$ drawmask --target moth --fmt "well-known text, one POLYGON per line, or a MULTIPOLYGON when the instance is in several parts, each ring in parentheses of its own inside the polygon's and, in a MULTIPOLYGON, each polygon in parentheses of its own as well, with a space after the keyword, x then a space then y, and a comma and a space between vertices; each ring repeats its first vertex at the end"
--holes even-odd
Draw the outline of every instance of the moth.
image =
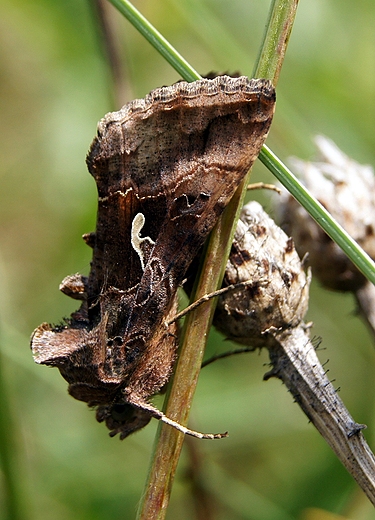
POLYGON ((87 156, 87 166, 97 185, 98 205, 96 231, 82 237, 94 251, 89 276, 74 275, 66 278, 59 287, 63 292, 81 301, 81 307, 60 325, 52 326, 44 322, 32 334, 31 346, 35 362, 58 368, 68 383, 70 395, 96 409, 97 421, 106 423, 112 437, 118 433, 122 439, 144 426, 154 417, 168 423, 186 433, 195 433, 172 421, 150 403, 150 398, 161 390, 169 380, 175 360, 178 341, 178 330, 173 318, 177 310, 177 290, 183 282, 187 270, 248 170, 256 159, 267 136, 274 111, 275 91, 270 81, 220 76, 214 79, 204 79, 191 83, 182 82, 155 90, 145 97, 126 104, 120 111, 107 114, 99 123, 97 133, 87 156))

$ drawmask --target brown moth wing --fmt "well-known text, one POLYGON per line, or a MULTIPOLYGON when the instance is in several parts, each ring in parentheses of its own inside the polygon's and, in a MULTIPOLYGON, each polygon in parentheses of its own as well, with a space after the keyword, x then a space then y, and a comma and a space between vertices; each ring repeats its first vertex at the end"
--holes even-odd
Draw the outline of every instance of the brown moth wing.
POLYGON ((84 237, 93 250, 93 258, 81 308, 65 327, 54 328, 43 325, 35 331, 32 344, 36 362, 57 366, 70 384, 70 394, 91 404, 103 404, 97 419, 113 422, 113 403, 127 403, 135 406, 158 391, 168 380, 173 364, 176 346, 176 325, 165 326, 165 321, 175 313, 177 288, 181 285, 188 267, 258 154, 267 135, 274 111, 275 93, 269 81, 221 76, 211 80, 205 79, 190 83, 182 82, 153 91, 144 99, 128 103, 118 112, 107 114, 98 124, 98 135, 93 142, 87 158, 88 169, 97 182, 99 201, 96 233, 84 237))
POLYGON ((93 261, 89 282, 89 303, 106 286, 131 293, 131 306, 127 300, 122 313, 122 333, 131 339, 133 334, 138 338, 144 334, 147 343, 150 336, 149 327, 155 328, 163 317, 194 256, 201 246, 241 180, 257 156, 267 134, 274 108, 274 91, 269 82, 242 77, 235 79, 224 76, 213 80, 203 80, 193 83, 179 83, 171 87, 156 90, 145 99, 128 104, 120 112, 107 115, 99 124, 98 137, 93 143, 88 158, 89 169, 97 181, 99 194, 99 210, 93 261))

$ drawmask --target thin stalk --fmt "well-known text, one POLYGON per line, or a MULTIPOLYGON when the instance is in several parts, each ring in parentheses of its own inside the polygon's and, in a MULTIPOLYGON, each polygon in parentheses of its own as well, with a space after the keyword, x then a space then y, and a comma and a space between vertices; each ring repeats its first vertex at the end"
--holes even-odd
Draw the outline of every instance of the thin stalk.
MULTIPOLYGON (((215 300, 206 303, 187 315, 182 334, 180 352, 173 380, 166 398, 165 414, 172 418, 182 424, 186 425, 200 370, 206 341, 212 322, 212 310, 215 305, 215 300)), ((165 518, 174 477, 184 439, 184 435, 171 427, 160 424, 155 442, 154 452, 145 491, 137 519, 148 520, 161 519, 165 518)), ((205 260, 205 276, 200 277, 195 293, 202 295, 211 292, 217 278, 214 271, 217 258, 222 258, 226 251, 232 216, 228 215, 218 223, 215 229, 215 235, 219 234, 224 240, 209 244, 205 260)), ((234 197, 242 196, 238 190, 234 197)))
POLYGON ((272 367, 271 371, 264 376, 266 380, 272 377, 277 377, 283 381, 295 400, 331 448, 347 470, 357 482, 373 505, 375 505, 375 457, 361 432, 366 426, 355 422, 349 413, 332 384, 326 376, 326 371, 320 363, 314 347, 309 339, 309 331, 307 327, 301 324, 297 327, 275 334, 274 344, 269 346, 269 351, 272 367))
MULTIPOLYGON (((186 424, 197 383, 205 347, 211 324, 216 302, 211 300, 189 314, 186 318, 180 344, 180 352, 175 372, 166 401, 165 414, 185 426, 186 424)), ((161 520, 165 518, 175 473, 183 443, 184 435, 166 425, 160 424, 155 442, 154 453, 144 494, 140 505, 137 518, 141 520, 161 520)), ((249 175, 238 189, 212 233, 207 248, 205 257, 198 282, 192 296, 192 302, 203 296, 214 291, 221 285, 237 219, 242 203, 246 193, 249 175)), ((265 71, 264 77, 276 81, 285 52, 286 43, 289 36, 295 13, 295 1, 283 3, 290 6, 289 30, 285 31, 285 23, 281 24, 279 17, 270 15, 269 20, 268 33, 273 35, 273 38, 265 38, 263 44, 268 45, 276 39, 284 43, 277 45, 278 60, 268 60, 271 50, 263 48, 259 56, 267 63, 258 63, 256 69, 265 71)), ((271 9, 278 9, 279 2, 274 1, 271 9)))
POLYGON ((109 0, 128 20, 145 38, 186 81, 194 81, 200 79, 201 77, 198 73, 156 29, 128 0, 109 0))
POLYGON ((274 86, 277 84, 283 60, 289 40, 294 21, 299 0, 273 0, 269 13, 269 18, 265 30, 262 43, 253 73, 253 78, 267 78, 272 79, 274 86))
POLYGON ((127 70, 121 58, 121 54, 120 50, 121 46, 119 38, 116 37, 118 28, 114 16, 116 13, 106 0, 92 0, 89 4, 92 10, 93 24, 96 32, 96 36, 98 43, 98 47, 103 57, 103 62, 107 64, 107 69, 104 73, 108 79, 110 96, 111 109, 114 110, 123 104, 125 99, 129 99, 130 95, 130 87, 129 87, 127 70))

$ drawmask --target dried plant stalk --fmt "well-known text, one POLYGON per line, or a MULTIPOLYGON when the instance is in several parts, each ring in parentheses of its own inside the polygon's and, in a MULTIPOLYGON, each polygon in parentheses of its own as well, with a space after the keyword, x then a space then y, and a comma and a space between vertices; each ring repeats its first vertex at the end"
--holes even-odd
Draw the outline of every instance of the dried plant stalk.
POLYGON ((293 242, 270 218, 255 201, 244 207, 236 232, 231 255, 227 265, 225 280, 226 285, 252 280, 252 284, 229 292, 220 297, 214 323, 233 340, 257 348, 267 347, 273 368, 264 378, 277 377, 284 382, 303 411, 328 443, 346 468, 358 483, 375 506, 375 458, 361 433, 365 426, 354 421, 328 378, 317 356, 315 348, 309 338, 310 325, 306 325, 303 320, 308 301, 309 273, 305 271, 296 251, 293 242))

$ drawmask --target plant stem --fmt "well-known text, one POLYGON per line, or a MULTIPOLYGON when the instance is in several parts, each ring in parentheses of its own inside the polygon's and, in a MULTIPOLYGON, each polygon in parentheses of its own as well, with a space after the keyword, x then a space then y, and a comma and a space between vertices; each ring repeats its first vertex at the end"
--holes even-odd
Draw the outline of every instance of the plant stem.
POLYGON ((319 362, 315 349, 310 340, 307 326, 300 326, 275 334, 275 343, 268 349, 273 369, 263 378, 278 377, 283 381, 295 400, 334 452, 338 458, 360 486, 373 505, 375 505, 375 457, 361 432, 366 426, 355 422, 338 395, 337 391, 326 376, 326 371, 319 362))
POLYGON ((106 0, 92 0, 89 4, 92 12, 93 24, 96 34, 96 38, 98 42, 98 47, 103 57, 103 62, 107 64, 107 69, 104 74, 108 79, 110 99, 110 109, 114 110, 123 104, 125 99, 129 99, 130 96, 127 71, 121 58, 120 49, 121 48, 120 41, 116 33, 118 28, 113 15, 116 13, 106 0))
POLYGON ((171 65, 186 81, 194 81, 200 79, 201 77, 198 73, 156 29, 128 0, 109 0, 129 21, 145 38, 171 65))
POLYGON ((267 78, 273 81, 274 87, 277 84, 281 68, 294 21, 298 4, 298 0, 273 0, 269 13, 269 17, 264 34, 262 43, 253 73, 253 78, 267 78))
MULTIPOLYGON (((180 352, 175 372, 166 401, 165 415, 186 426, 195 390, 216 303, 213 299, 187 315, 180 344, 180 352)), ((154 454, 144 495, 138 513, 138 520, 161 520, 165 518, 175 473, 184 438, 183 434, 163 424, 159 424, 159 428, 154 447, 154 454)), ((230 248, 240 209, 242 205, 249 179, 248 175, 240 186, 211 234, 199 279, 192 297, 192 302, 216 290, 221 285, 230 248)), ((278 54, 278 59, 272 61, 268 59, 271 53, 271 48, 263 48, 256 69, 265 71, 264 77, 274 80, 274 75, 279 73, 295 12, 295 1, 282 4, 289 4, 290 15, 289 19, 290 29, 285 33, 285 23, 280 24, 280 18, 271 14, 267 33, 273 34, 273 38, 265 38, 263 43, 266 47, 276 40, 283 40, 283 44, 276 47, 283 51, 278 54)), ((280 2, 274 1, 270 9, 277 9, 280 2)))
MULTIPOLYGON (((187 315, 182 335, 180 351, 175 373, 166 401, 165 414, 182 424, 186 425, 198 378, 206 342, 212 321, 212 310, 216 301, 209 301, 187 315)), ((160 424, 155 442, 154 454, 146 488, 138 518, 144 520, 164 519, 169 501, 173 481, 184 438, 183 434, 168 426, 160 424)), ((226 251, 229 238, 231 216, 227 213, 227 217, 219 221, 215 229, 215 237, 218 233, 223 238, 223 242, 217 241, 213 244, 209 244, 205 260, 205 276, 200 277, 195 293, 202 295, 212 292, 215 265, 218 258, 222 258, 226 251)), ((233 198, 237 198, 241 194, 238 190, 233 198)))

